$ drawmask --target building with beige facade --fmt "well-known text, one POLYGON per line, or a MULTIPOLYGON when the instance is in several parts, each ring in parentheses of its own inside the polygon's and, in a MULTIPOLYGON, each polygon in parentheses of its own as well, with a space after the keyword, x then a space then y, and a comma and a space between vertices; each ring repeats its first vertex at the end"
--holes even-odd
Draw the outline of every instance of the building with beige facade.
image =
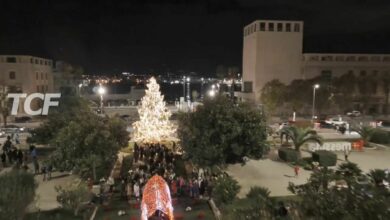
MULTIPOLYGON (((302 53, 303 37, 303 21, 257 20, 244 27, 243 34, 243 88, 241 92, 236 93, 236 96, 245 101, 250 101, 259 104, 260 100, 261 90, 266 83, 276 78, 287 85, 296 79, 310 79, 319 76, 325 76, 330 78, 337 77, 348 73, 352 73, 356 76, 377 76, 385 74, 390 74, 390 54, 346 54, 302 53)), ((383 97, 374 105, 380 105, 386 102, 384 99, 383 89, 378 89, 377 97, 383 97)), ((383 109, 379 106, 378 109, 383 109)))
MULTIPOLYGON (((31 94, 32 93, 42 93, 53 92, 53 74, 52 76, 53 68, 53 61, 49 59, 26 55, 0 55, 0 86, 3 88, 7 88, 8 91, 31 94)), ((40 104, 38 99, 33 101, 31 107, 34 109, 38 108, 40 104)), ((21 99, 19 108, 19 112, 23 112, 24 99, 21 99)))

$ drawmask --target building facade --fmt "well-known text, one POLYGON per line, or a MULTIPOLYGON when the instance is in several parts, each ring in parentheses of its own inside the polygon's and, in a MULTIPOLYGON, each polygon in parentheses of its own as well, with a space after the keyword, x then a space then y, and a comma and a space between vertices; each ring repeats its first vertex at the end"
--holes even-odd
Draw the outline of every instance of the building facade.
MULTIPOLYGON (((322 76, 330 78, 339 77, 345 74, 352 74, 357 77, 362 77, 366 76, 377 78, 390 74, 390 54, 343 54, 307 53, 302 53, 303 37, 303 21, 288 21, 258 20, 244 27, 243 40, 243 88, 241 92, 236 93, 237 97, 245 101, 250 101, 259 104, 260 102, 261 90, 266 83, 274 79, 278 79, 285 84, 289 84, 296 79, 310 79, 315 77, 322 76)), ((379 85, 375 95, 377 102, 372 104, 379 107, 376 109, 382 109, 381 104, 390 102, 385 100, 388 95, 383 87, 388 85, 379 85)), ((364 95, 365 91, 361 91, 357 88, 352 93, 364 95)))
POLYGON ((64 61, 56 61, 53 70, 53 83, 54 81, 53 87, 54 91, 63 93, 67 93, 76 94, 80 93, 81 87, 83 83, 82 76, 83 72, 82 68, 73 66, 70 64, 64 61))
MULTIPOLYGON (((25 93, 29 94, 34 93, 45 93, 53 91, 53 76, 52 74, 53 70, 52 66, 54 62, 52 60, 43 58, 25 55, 0 55, 0 86, 5 87, 12 92, 25 93)), ((39 108, 41 104, 40 101, 35 99, 32 103, 32 109, 35 109, 39 108)), ((20 113, 24 113, 23 112, 24 99, 21 99, 19 110, 20 113)))
POLYGON ((243 43, 243 89, 240 97, 246 100, 256 101, 260 99, 261 89, 267 82, 273 79, 278 79, 282 82, 289 83, 293 80, 302 77, 301 61, 302 61, 303 21, 287 21, 261 20, 250 23, 244 28, 243 43))

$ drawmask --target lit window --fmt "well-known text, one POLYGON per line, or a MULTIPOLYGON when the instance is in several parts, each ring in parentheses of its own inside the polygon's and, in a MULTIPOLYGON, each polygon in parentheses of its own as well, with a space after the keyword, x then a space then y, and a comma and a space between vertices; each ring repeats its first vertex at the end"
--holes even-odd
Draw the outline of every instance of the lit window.
POLYGON ((278 23, 277 26, 277 31, 279 32, 283 31, 283 24, 282 23, 278 23))
POLYGON ((300 27, 298 23, 297 22, 294 26, 294 32, 300 32, 300 27))
POLYGON ((286 32, 291 32, 291 24, 290 23, 286 23, 286 32))
POLYGON ((16 77, 16 73, 14 71, 10 71, 12 72, 9 72, 9 79, 15 79, 16 77))
POLYGON ((268 31, 274 31, 274 23, 268 23, 268 31))

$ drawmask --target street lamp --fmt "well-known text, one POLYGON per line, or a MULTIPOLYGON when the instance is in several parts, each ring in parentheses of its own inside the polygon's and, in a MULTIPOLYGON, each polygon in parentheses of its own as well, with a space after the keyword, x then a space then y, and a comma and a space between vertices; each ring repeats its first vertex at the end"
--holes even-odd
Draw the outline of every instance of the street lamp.
POLYGON ((81 89, 83 85, 83 84, 80 83, 78 86, 79 90, 79 96, 81 96, 81 89))
POLYGON ((103 113, 103 96, 106 92, 106 89, 101 85, 100 85, 97 91, 100 96, 100 103, 101 113, 103 113))
POLYGON ((187 101, 191 101, 190 92, 190 79, 191 81, 190 77, 187 77, 186 82, 187 80, 187 101))
POLYGON ((202 102, 204 97, 203 94, 203 87, 204 83, 204 79, 202 76, 201 81, 201 91, 200 89, 201 97, 202 102))
POLYGON ((186 76, 183 76, 183 96, 184 100, 186 97, 185 84, 186 76))
POLYGON ((208 94, 210 97, 214 97, 215 95, 215 89, 214 91, 213 89, 209 91, 208 94))
POLYGON ((313 97, 312 112, 312 121, 314 121, 315 109, 315 98, 316 90, 319 89, 320 85, 319 84, 315 84, 313 87, 313 97))

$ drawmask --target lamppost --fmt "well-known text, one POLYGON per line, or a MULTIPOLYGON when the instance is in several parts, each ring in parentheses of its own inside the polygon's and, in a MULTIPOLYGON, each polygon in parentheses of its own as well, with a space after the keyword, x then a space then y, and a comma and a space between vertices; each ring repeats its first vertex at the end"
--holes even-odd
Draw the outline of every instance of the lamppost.
POLYGON ((201 91, 200 89, 201 97, 202 102, 204 97, 203 94, 203 87, 204 83, 204 79, 202 76, 201 81, 201 91))
POLYGON ((100 105, 101 113, 103 113, 103 96, 106 92, 106 90, 101 84, 98 89, 98 93, 100 96, 100 105))
POLYGON ((81 91, 83 84, 81 82, 78 86, 79 90, 79 95, 81 98, 81 91))
POLYGON ((315 98, 316 90, 319 89, 320 85, 319 84, 315 84, 313 87, 313 97, 312 112, 312 122, 314 121, 315 113, 315 98))
POLYGON ((183 98, 185 99, 186 98, 186 94, 185 87, 186 76, 183 76, 183 98))
POLYGON ((190 91, 190 79, 191 81, 190 77, 187 77, 186 82, 187 80, 187 101, 190 102, 191 101, 191 97, 190 94, 191 96, 190 91))

